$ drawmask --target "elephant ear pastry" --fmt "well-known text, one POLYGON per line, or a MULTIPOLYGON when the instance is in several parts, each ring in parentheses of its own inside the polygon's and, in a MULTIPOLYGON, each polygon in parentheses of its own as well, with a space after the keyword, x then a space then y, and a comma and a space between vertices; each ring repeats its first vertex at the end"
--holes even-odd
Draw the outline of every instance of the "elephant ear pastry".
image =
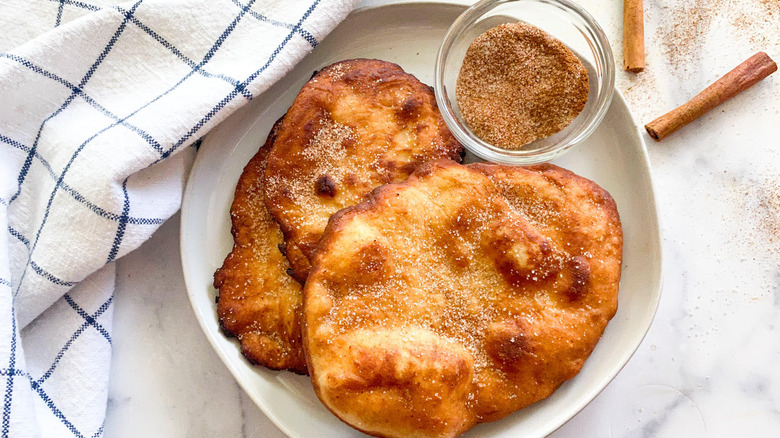
POLYGON ((286 114, 268 159, 265 190, 267 207, 279 224, 287 240, 288 254, 296 279, 305 280, 320 237, 331 215, 341 209, 362 202, 376 186, 405 180, 421 163, 441 159, 460 160, 464 150, 449 131, 438 109, 431 89, 395 64, 380 60, 354 59, 336 63, 321 70, 301 90, 286 114))
POLYGON ((327 408, 348 424, 371 435, 387 437, 453 437, 481 422, 496 420, 544 398, 579 372, 616 310, 622 253, 622 232, 616 206, 608 193, 592 182, 553 165, 519 168, 485 164, 463 166, 451 161, 440 161, 420 166, 405 182, 378 187, 364 202, 337 212, 330 220, 320 242, 304 290, 304 347, 315 392, 327 408))
POLYGON ((302 286, 287 274, 290 264, 280 250, 284 244, 282 232, 267 210, 264 201, 264 170, 268 154, 279 126, 280 120, 271 131, 265 144, 248 163, 239 179, 230 211, 234 244, 232 250, 214 276, 214 285, 218 290, 217 313, 222 331, 238 339, 241 345, 241 352, 249 361, 272 369, 287 370, 302 374, 307 372, 301 341, 302 286))

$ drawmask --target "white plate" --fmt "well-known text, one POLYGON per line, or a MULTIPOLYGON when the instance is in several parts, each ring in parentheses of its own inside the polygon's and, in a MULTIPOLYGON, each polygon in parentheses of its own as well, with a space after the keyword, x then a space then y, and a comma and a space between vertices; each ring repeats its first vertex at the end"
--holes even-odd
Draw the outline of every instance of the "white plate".
MULTIPOLYGON (((400 4, 362 9, 354 12, 311 54, 278 84, 226 120, 208 135, 201 147, 190 176, 183 201, 181 221, 181 249, 184 278, 193 309, 210 342, 244 390, 280 429, 291 437, 364 436, 341 422, 321 405, 311 388, 308 378, 252 366, 241 356, 237 342, 222 335, 218 325, 212 276, 232 247, 228 212, 236 183, 244 166, 263 142, 274 121, 284 113, 301 87, 316 69, 338 60, 360 57, 378 58, 395 62, 424 82, 432 83, 434 57, 445 31, 465 7, 454 4, 406 2, 400 4)), ((660 296, 661 256, 659 228, 647 154, 640 133, 622 97, 617 92, 608 113, 602 124, 588 140, 555 162, 595 181, 610 192, 616 200, 624 228, 624 260, 618 312, 579 375, 559 388, 551 397, 497 422, 479 425, 465 436, 518 437, 540 437, 549 434, 577 413, 610 382, 635 351, 650 326, 660 296)))

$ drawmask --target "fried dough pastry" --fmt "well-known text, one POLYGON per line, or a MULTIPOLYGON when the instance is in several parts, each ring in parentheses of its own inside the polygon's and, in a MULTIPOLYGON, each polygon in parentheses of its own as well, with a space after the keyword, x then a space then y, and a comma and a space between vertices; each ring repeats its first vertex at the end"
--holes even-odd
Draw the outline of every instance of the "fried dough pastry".
POLYGON ((230 212, 234 245, 223 265, 214 275, 214 287, 218 289, 217 311, 221 327, 225 333, 238 339, 244 356, 251 362, 273 369, 285 369, 306 375, 306 367, 301 342, 301 310, 302 298, 301 285, 285 273, 291 267, 279 248, 283 243, 282 232, 267 210, 264 201, 264 170, 268 153, 279 126, 278 121, 265 144, 247 164, 238 182, 230 212))
POLYGON ((441 160, 421 166, 406 182, 379 187, 367 201, 334 214, 325 231, 304 289, 304 344, 314 389, 323 403, 342 420, 365 433, 383 437, 453 437, 481 422, 494 421, 550 395, 559 385, 577 374, 616 311, 622 252, 622 231, 616 207, 610 195, 594 183, 553 165, 518 168, 484 164, 465 166, 441 160))
POLYGON ((378 60, 356 59, 339 62, 324 68, 303 87, 286 115, 268 160, 266 171, 266 204, 283 231, 288 244, 287 253, 297 278, 306 279, 310 266, 309 262, 330 216, 338 210, 362 202, 375 187, 383 184, 403 181, 421 163, 438 159, 460 160, 464 150, 449 131, 439 112, 431 89, 393 63, 378 60))

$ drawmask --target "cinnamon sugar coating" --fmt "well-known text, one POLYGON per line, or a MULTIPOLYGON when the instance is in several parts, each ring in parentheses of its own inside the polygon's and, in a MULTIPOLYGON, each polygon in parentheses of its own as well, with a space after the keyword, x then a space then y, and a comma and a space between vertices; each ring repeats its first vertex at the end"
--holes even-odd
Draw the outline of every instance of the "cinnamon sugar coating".
POLYGON ((456 98, 464 119, 475 135, 487 142, 505 149, 518 149, 535 140, 555 134, 570 124, 584 108, 588 98, 589 84, 587 71, 577 56, 561 42, 539 28, 523 22, 498 25, 485 32, 473 41, 467 50, 456 84, 456 98))

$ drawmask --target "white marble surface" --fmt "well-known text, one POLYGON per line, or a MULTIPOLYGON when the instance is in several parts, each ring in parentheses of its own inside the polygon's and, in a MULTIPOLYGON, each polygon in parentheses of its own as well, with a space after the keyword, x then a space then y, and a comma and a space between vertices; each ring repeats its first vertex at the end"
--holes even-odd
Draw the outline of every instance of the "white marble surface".
MULTIPOLYGON (((656 318, 645 340, 620 374, 591 404, 551 436, 556 437, 767 437, 780 435, 780 335, 776 326, 780 323, 780 76, 779 72, 659 144, 645 136, 652 165, 664 240, 664 287, 656 318)), ((179 257, 179 216, 172 218, 145 245, 118 262, 111 385, 105 437, 283 437, 281 433, 246 396, 214 352, 196 322, 185 292, 179 257)), ((760 49, 780 61, 780 2, 776 0, 645 0, 647 69, 638 75, 618 71, 617 87, 625 95, 637 120, 643 124, 681 103, 760 49)), ((579 2, 597 18, 611 40, 619 66, 621 62, 621 1, 584 0, 579 2)))

